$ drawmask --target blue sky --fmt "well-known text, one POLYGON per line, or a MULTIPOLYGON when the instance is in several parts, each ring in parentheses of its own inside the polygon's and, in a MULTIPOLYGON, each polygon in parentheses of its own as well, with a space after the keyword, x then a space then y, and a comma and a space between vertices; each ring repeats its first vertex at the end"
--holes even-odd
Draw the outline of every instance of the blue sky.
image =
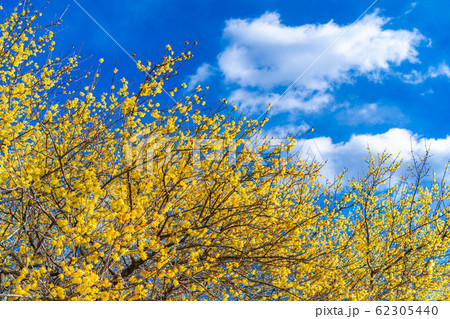
MULTIPOLYGON (((314 127, 315 131, 307 136, 300 149, 328 161, 326 174, 333 174, 343 167, 359 169, 368 145, 377 153, 385 148, 394 153, 400 152, 406 156, 412 145, 415 150, 423 150, 426 142, 434 155, 432 161, 437 171, 450 157, 450 139, 448 135, 450 71, 450 18, 450 2, 442 0, 392 1, 378 1, 351 29, 345 31, 374 2, 357 0, 275 1, 270 0, 248 1, 187 1, 139 0, 133 1, 99 0, 93 1, 77 0, 128 52, 135 53, 138 59, 156 61, 163 55, 166 44, 171 44, 175 51, 182 50, 185 41, 198 42, 193 59, 184 67, 179 82, 187 81, 191 76, 191 87, 197 84, 209 85, 211 90, 208 100, 214 102, 220 98, 227 98, 245 114, 257 119, 269 102, 275 102, 266 132, 280 137, 287 132, 314 127), (281 94, 337 39, 336 44, 300 79, 280 98, 281 94)), ((129 57, 71 0, 52 0, 43 19, 60 16, 64 11, 63 27, 57 35, 56 52, 64 52, 73 45, 87 57, 86 67, 95 64, 101 56, 105 59, 102 74, 108 80, 117 59, 120 74, 130 80, 139 80, 140 76, 129 57)), ((19 1, 2 1, 6 11, 19 1)), ((39 9, 46 2, 39 0, 32 2, 39 9)))

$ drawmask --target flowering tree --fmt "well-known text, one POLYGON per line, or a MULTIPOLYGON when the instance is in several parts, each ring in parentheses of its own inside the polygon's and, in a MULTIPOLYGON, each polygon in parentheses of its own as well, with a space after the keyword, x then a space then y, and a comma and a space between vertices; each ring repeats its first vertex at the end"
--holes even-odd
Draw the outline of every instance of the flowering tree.
POLYGON ((183 84, 168 88, 180 65, 192 57, 188 43, 181 55, 175 55, 169 45, 160 63, 137 64, 144 78, 137 92, 132 92, 125 78, 108 93, 93 95, 99 76, 99 69, 92 75, 78 71, 80 57, 75 54, 54 58, 50 53, 54 45, 52 31, 36 24, 39 14, 26 6, 14 11, 0 26, 0 273, 0 297, 5 300, 171 300, 228 299, 251 300, 442 299, 448 295, 446 256, 448 250, 447 199, 450 195, 446 185, 421 186, 425 165, 416 167, 416 181, 413 185, 399 184, 380 190, 399 166, 384 153, 370 162, 365 178, 350 183, 350 188, 344 190, 340 176, 334 184, 321 185, 319 181, 321 164, 304 161, 291 155, 283 156, 295 146, 292 137, 277 146, 260 136, 260 130, 267 120, 255 121, 228 111, 226 100, 213 107, 205 107, 204 90, 199 86, 188 96, 177 98, 172 105, 159 105, 157 96, 167 93, 175 98, 183 84))

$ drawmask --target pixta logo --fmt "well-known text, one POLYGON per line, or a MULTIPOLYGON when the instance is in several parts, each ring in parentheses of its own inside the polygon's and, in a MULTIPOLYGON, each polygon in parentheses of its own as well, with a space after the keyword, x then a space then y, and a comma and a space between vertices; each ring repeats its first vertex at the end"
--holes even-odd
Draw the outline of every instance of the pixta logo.
MULTIPOLYGON (((225 160, 231 165, 235 164, 238 159, 241 165, 253 165, 256 163, 263 165, 267 165, 263 152, 259 152, 259 146, 263 143, 267 143, 270 149, 287 144, 287 139, 272 139, 266 142, 257 139, 249 140, 240 140, 239 143, 234 140, 220 139, 182 138, 174 139, 163 135, 159 133, 155 133, 147 129, 129 138, 124 148, 124 152, 126 164, 134 169, 152 173, 153 171, 171 163, 175 163, 178 156, 189 156, 190 160, 193 165, 201 165, 202 161, 208 162, 225 160)), ((314 152, 313 144, 308 140, 301 143, 292 139, 289 141, 294 143, 293 152, 305 161, 310 162, 317 160, 317 152, 314 152)), ((283 152, 280 156, 292 156, 287 152, 283 152)))

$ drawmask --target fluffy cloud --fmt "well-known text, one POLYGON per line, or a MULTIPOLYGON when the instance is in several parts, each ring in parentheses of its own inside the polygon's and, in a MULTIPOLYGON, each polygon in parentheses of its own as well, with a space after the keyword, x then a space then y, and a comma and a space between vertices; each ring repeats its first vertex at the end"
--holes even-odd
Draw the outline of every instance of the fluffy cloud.
MULTIPOLYGON (((223 36, 229 43, 218 56, 218 64, 226 82, 235 88, 228 99, 241 106, 246 113, 262 113, 268 103, 278 101, 286 88, 296 81, 292 87, 272 109, 273 114, 279 112, 293 112, 316 113, 324 109, 337 106, 334 100, 335 89, 341 84, 354 82, 358 77, 365 77, 378 82, 387 74, 397 76, 406 82, 417 83, 427 78, 442 76, 450 77, 450 70, 445 63, 436 68, 430 68, 423 74, 416 72, 409 75, 400 74, 394 68, 406 62, 419 63, 417 47, 426 38, 417 30, 388 29, 389 19, 380 16, 378 11, 365 17, 353 25, 339 25, 334 22, 296 26, 283 25, 277 13, 267 13, 256 19, 250 20, 234 19, 227 21, 223 36), (322 55, 344 32, 345 34, 326 54, 322 55), (318 62, 309 68, 319 56, 318 62)), ((295 150, 303 159, 327 162, 322 172, 327 179, 332 179, 345 168, 349 169, 349 175, 355 177, 367 167, 363 159, 368 156, 368 148, 375 154, 387 151, 407 162, 411 162, 411 151, 422 155, 429 146, 432 156, 430 160, 432 167, 438 174, 442 173, 446 163, 450 158, 450 137, 439 139, 426 139, 408 130, 394 128, 382 134, 355 134, 346 142, 336 143, 329 137, 299 140, 295 150)), ((346 125, 393 123, 408 120, 397 107, 369 103, 350 107, 344 103, 340 105, 336 116, 346 125)), ((273 128, 268 133, 282 139, 288 132, 295 133, 294 116, 286 117, 286 126, 273 128)), ((304 132, 309 128, 304 122, 301 127, 304 132)))
POLYGON ((323 162, 327 162, 322 172, 326 178, 331 179, 338 174, 345 168, 349 170, 351 176, 355 176, 367 167, 363 159, 368 156, 368 147, 374 155, 387 151, 395 156, 399 155, 400 159, 407 163, 411 163, 411 150, 418 155, 423 155, 428 147, 431 153, 430 162, 432 170, 439 175, 443 173, 446 164, 450 159, 450 136, 443 139, 426 139, 415 134, 408 130, 395 128, 390 130, 386 133, 373 135, 369 134, 355 135, 351 137, 349 141, 340 143, 333 143, 331 138, 327 137, 322 137, 311 139, 300 140, 296 146, 296 150, 302 158, 309 161, 313 159, 323 162))
POLYGON ((190 90, 194 89, 197 85, 203 82, 212 76, 215 72, 214 68, 209 64, 208 63, 204 63, 197 69, 196 74, 194 74, 190 79, 188 89, 190 90))
POLYGON ((417 2, 412 2, 414 3, 411 3, 410 7, 405 13, 405 15, 410 14, 413 10, 414 12, 414 10, 417 6, 417 2))
MULTIPOLYGON (((297 90, 290 90, 283 97, 283 103, 276 104, 271 114, 286 112, 290 112, 293 110, 299 110, 308 113, 312 113, 317 112, 331 104, 334 100, 334 96, 327 92, 312 92, 297 90)), ((254 114, 261 110, 265 111, 265 107, 270 103, 278 100, 280 96, 279 94, 271 93, 262 93, 257 91, 253 91, 241 88, 232 92, 229 98, 230 101, 241 106, 245 106, 245 112, 249 114, 254 114)))
POLYGON ((445 77, 450 78, 450 70, 449 66, 445 63, 441 63, 438 67, 429 67, 428 71, 425 73, 420 72, 416 70, 415 70, 409 74, 407 74, 403 75, 403 77, 404 81, 408 83, 415 84, 421 83, 427 80, 428 79, 433 79, 439 77, 445 77))
POLYGON ((392 66, 396 66, 406 61, 413 63, 419 62, 416 48, 424 38, 419 31, 397 30, 385 29, 389 19, 380 16, 376 13, 364 17, 353 26, 336 24, 332 21, 326 24, 311 24, 299 26, 286 26, 281 23, 279 13, 267 13, 254 20, 231 19, 227 21, 223 36, 228 40, 228 46, 219 54, 218 64, 227 82, 239 85, 241 89, 230 96, 243 107, 256 104, 252 99, 254 92, 261 96, 261 100, 277 99, 281 96, 272 92, 287 88, 338 38, 345 32, 348 31, 296 84, 283 100, 283 111, 294 111, 299 109, 303 111, 316 112, 328 106, 333 100, 331 94, 337 85, 351 81, 359 75, 377 79, 382 72, 388 72, 392 66))
POLYGON ((341 124, 350 125, 354 126, 355 125, 365 124, 366 125, 373 125, 385 123, 395 123, 406 122, 407 118, 403 114, 397 107, 381 106, 377 104, 373 103, 369 103, 361 106, 351 107, 341 111, 336 115, 341 124))

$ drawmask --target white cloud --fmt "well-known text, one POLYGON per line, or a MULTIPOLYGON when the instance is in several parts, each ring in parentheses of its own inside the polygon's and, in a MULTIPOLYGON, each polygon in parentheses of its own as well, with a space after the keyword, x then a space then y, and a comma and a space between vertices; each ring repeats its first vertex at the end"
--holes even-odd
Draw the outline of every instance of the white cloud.
POLYGON ((369 125, 373 125, 385 123, 393 123, 406 122, 406 117, 402 113, 397 107, 379 105, 375 103, 370 103, 359 106, 348 108, 342 111, 337 114, 337 118, 341 124, 350 125, 358 125, 362 124, 369 125))
POLYGON ((257 113, 259 109, 260 111, 262 106, 268 106, 270 102, 275 99, 275 94, 262 94, 243 89, 237 89, 231 93, 229 99, 230 103, 238 105, 242 108, 242 101, 246 101, 245 106, 245 112, 251 114, 257 113))
MULTIPOLYGON (((279 13, 267 13, 256 19, 250 20, 234 19, 228 20, 223 35, 229 42, 226 48, 218 55, 218 64, 227 82, 239 85, 240 89, 233 97, 240 96, 243 107, 250 103, 252 111, 258 105, 252 100, 256 91, 263 101, 279 97, 269 92, 287 88, 350 26, 339 25, 331 21, 326 24, 310 24, 298 26, 286 26, 281 23, 279 13)), ((389 72, 390 68, 406 61, 413 63, 419 62, 416 48, 424 38, 419 31, 393 30, 385 28, 389 20, 376 13, 366 16, 354 25, 317 64, 299 80, 282 102, 283 110, 293 111, 298 109, 311 112, 317 112, 330 105, 333 101, 331 94, 337 85, 347 82, 352 82, 355 77, 360 76, 375 78, 382 72, 389 72)))
POLYGON ((434 90, 431 88, 421 93, 421 96, 424 96, 428 94, 434 94, 434 90))
POLYGON ((409 14, 416 8, 417 4, 417 2, 412 2, 414 3, 411 3, 410 7, 405 13, 405 15, 409 14))
POLYGON ((274 137, 276 139, 284 140, 288 135, 291 136, 301 136, 308 132, 311 128, 311 126, 304 122, 301 123, 303 124, 298 125, 294 125, 292 124, 288 125, 276 126, 264 131, 264 136, 268 136, 270 138, 274 137))
MULTIPOLYGON (((290 112, 295 109, 308 113, 312 113, 317 112, 329 106, 334 100, 334 96, 327 92, 313 92, 305 90, 291 90, 284 95, 282 103, 276 104, 271 112, 273 116, 275 113, 290 112)), ((253 114, 259 111, 265 111, 265 106, 269 105, 269 103, 276 101, 280 98, 280 94, 270 93, 262 93, 257 91, 244 89, 240 88, 232 92, 229 98, 231 103, 236 104, 248 114, 253 114)))
POLYGON ((432 168, 439 176, 443 173, 446 164, 450 159, 450 135, 442 139, 427 139, 415 134, 408 130, 395 128, 388 131, 386 133, 373 135, 369 134, 353 135, 349 141, 340 143, 333 143, 330 137, 321 137, 313 139, 300 140, 295 149, 300 152, 302 158, 310 160, 313 155, 316 160, 327 162, 322 172, 326 178, 331 180, 345 168, 349 169, 349 176, 355 176, 360 173, 366 168, 366 164, 362 158, 368 157, 368 152, 367 148, 370 148, 372 154, 376 155, 386 150, 395 156, 400 155, 400 158, 406 163, 411 163, 411 149, 418 155, 424 154, 427 147, 429 147, 431 152, 430 163, 432 168))
MULTIPOLYGON (((228 40, 228 44, 218 56, 218 64, 226 82, 237 88, 230 94, 229 101, 239 105, 248 113, 262 113, 268 104, 279 99, 281 93, 294 82, 349 26, 333 23, 291 26, 283 25, 277 13, 267 13, 253 20, 233 19, 228 21, 224 30, 224 38, 228 40)), ((282 98, 272 109, 273 113, 301 111, 307 113, 316 113, 331 107, 340 107, 334 101, 334 92, 339 85, 345 83, 353 83, 357 77, 365 77, 371 80, 380 81, 387 74, 398 76, 406 82, 417 83, 427 78, 435 78, 441 76, 450 77, 450 68, 444 63, 437 67, 432 67, 424 74, 417 72, 410 75, 401 74, 392 69, 406 62, 419 63, 417 47, 426 38, 417 30, 388 29, 389 19, 380 16, 378 11, 366 16, 354 25, 319 62, 312 67, 282 98)), ((349 176, 355 176, 367 167, 363 159, 368 156, 368 146, 374 155, 387 151, 407 162, 411 162, 411 150, 422 155, 429 146, 432 154, 430 161, 436 173, 441 174, 450 156, 450 137, 438 139, 427 139, 404 129, 394 128, 382 134, 366 134, 354 135, 346 142, 336 143, 329 137, 321 137, 313 139, 301 139, 294 150, 307 160, 314 159, 327 162, 322 172, 326 178, 332 179, 345 168, 349 169, 349 176)), ((358 106, 347 106, 339 111, 338 116, 344 124, 350 125, 387 123, 407 120, 397 107, 368 103, 358 106)), ((281 139, 289 132, 294 133, 300 128, 306 130, 310 127, 304 123, 300 126, 293 126, 293 116, 287 116, 285 126, 273 128, 267 132, 281 139)))
POLYGON ((408 83, 414 84, 418 84, 423 82, 429 79, 433 79, 439 77, 445 77, 450 78, 450 69, 448 65, 444 62, 437 67, 429 67, 428 71, 425 73, 420 72, 416 70, 413 71, 409 74, 402 75, 404 81, 408 83))
POLYGON ((439 76, 444 76, 450 78, 450 69, 448 65, 444 63, 442 63, 438 68, 430 67, 429 72, 428 70, 429 75, 431 78, 435 78, 439 76))
POLYGON ((190 79, 188 87, 188 91, 193 89, 199 84, 200 84, 212 76, 215 72, 214 68, 209 64, 208 63, 204 63, 197 69, 196 73, 190 79))

